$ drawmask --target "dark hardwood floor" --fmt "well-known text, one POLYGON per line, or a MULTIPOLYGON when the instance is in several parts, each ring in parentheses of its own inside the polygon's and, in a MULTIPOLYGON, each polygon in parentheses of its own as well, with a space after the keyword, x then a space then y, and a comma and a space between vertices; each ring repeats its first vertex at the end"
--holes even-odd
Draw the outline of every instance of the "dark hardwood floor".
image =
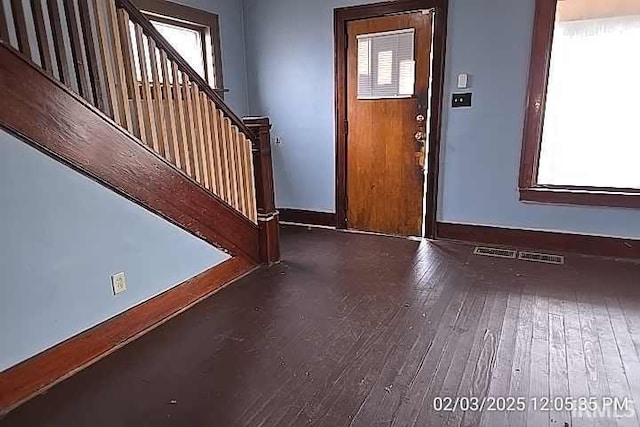
POLYGON ((436 243, 291 227, 283 229, 283 264, 256 272, 15 410, 0 421, 1 426, 179 426, 302 425, 343 426, 410 425, 565 426, 576 425, 639 425, 635 410, 605 408, 592 413, 534 410, 532 398, 543 407, 543 397, 595 397, 599 406, 609 402, 600 398, 640 399, 640 264, 570 255, 565 266, 558 266, 475 256, 470 246, 440 242, 436 243), (435 411, 434 399, 445 397, 523 397, 527 407, 525 411, 488 411, 491 400, 485 400, 485 411, 435 411))

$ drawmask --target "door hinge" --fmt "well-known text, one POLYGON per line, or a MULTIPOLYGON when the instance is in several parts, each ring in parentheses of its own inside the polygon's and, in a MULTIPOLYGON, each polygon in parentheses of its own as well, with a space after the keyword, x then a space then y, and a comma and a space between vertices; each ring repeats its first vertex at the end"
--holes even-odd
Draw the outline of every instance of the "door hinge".
POLYGON ((345 35, 345 43, 344 41, 345 50, 347 50, 349 45, 349 35, 347 32, 345 35))
POLYGON ((344 123, 344 134, 347 135, 348 135, 348 120, 345 120, 344 123))

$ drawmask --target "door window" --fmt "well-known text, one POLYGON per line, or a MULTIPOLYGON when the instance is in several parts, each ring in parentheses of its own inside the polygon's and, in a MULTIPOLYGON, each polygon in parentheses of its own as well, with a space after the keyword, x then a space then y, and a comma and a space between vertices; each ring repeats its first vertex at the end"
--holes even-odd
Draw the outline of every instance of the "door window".
POLYGON ((415 29, 411 28, 397 31, 358 35, 357 39, 358 47, 357 51, 358 57, 358 85, 357 89, 358 99, 371 99, 404 98, 413 96, 415 88, 415 68, 414 47, 415 29))

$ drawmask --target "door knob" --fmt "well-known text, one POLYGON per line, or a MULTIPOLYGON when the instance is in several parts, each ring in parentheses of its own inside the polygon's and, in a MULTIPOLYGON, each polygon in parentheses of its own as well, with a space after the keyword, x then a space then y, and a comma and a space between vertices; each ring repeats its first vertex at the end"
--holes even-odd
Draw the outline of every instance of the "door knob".
POLYGON ((415 133, 415 139, 420 142, 425 142, 426 136, 425 132, 419 131, 415 133))

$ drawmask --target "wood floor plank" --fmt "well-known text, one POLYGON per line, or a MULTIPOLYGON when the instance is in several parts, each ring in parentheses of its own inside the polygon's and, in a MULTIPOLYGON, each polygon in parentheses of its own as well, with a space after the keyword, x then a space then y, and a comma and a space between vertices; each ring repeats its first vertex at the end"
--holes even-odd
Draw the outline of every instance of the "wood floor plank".
POLYGON ((529 396, 529 402, 527 414, 527 425, 534 427, 548 426, 550 422, 548 410, 541 410, 531 403, 531 399, 537 399, 539 406, 542 399, 549 398, 549 304, 548 298, 540 294, 536 294, 535 301, 535 308, 533 320, 533 333, 530 353, 531 352, 529 396))
MULTIPOLYGON (((434 397, 480 397, 521 396, 529 399, 553 396, 606 398, 627 393, 634 401, 640 401, 640 293, 637 288, 640 264, 569 256, 564 267, 473 256, 471 246, 443 242, 426 242, 298 227, 282 228, 283 263, 257 271, 115 353, 0 418, 0 427, 25 426, 201 425, 320 426, 565 426, 638 425, 636 412, 583 414, 542 411, 508 412, 434 411, 434 397)), ((183 90, 178 81, 175 94, 183 90)))
MULTIPOLYGON (((478 357, 475 363, 470 380, 470 385, 468 396, 476 398, 480 401, 487 400, 492 372, 495 367, 495 363, 500 337, 502 323, 507 307, 508 295, 504 291, 498 290, 489 319, 489 322, 479 343, 479 348, 478 357)), ((482 419, 483 411, 468 411, 463 414, 461 423, 464 425, 478 425, 482 419)))
MULTIPOLYGON (((599 299, 596 301, 592 299, 592 304, 594 319, 594 324, 597 330, 603 357, 604 368, 611 393, 608 397, 622 399, 631 397, 632 395, 629 385, 627 374, 625 373, 624 364, 620 353, 620 349, 613 330, 609 313, 605 301, 599 299)), ((636 417, 614 416, 617 425, 622 426, 638 426, 638 420, 636 417)), ((603 408, 607 411, 612 411, 612 408, 603 408)))
MULTIPOLYGON (((461 371, 455 375, 453 368, 449 370, 453 376, 448 381, 453 382, 457 381, 457 385, 448 386, 448 387, 457 389, 449 395, 452 397, 471 398, 473 374, 480 356, 480 352, 482 348, 481 344, 485 335, 497 296, 497 292, 492 289, 488 289, 486 295, 480 318, 474 331, 473 336, 469 344, 469 352, 467 358, 462 361, 461 371)), ((443 426, 459 426, 465 413, 463 411, 450 411, 443 422, 443 426)), ((445 397, 449 394, 444 390, 441 395, 445 397)), ((448 380, 444 379, 446 384, 448 380)))
MULTIPOLYGON (((443 389, 448 374, 452 372, 459 372, 463 367, 462 363, 454 366, 455 357, 458 350, 465 352, 464 346, 461 340, 465 339, 469 340, 470 336, 464 333, 472 329, 472 325, 476 324, 482 313, 485 297, 485 290, 476 288, 470 295, 473 299, 467 298, 466 303, 461 312, 441 353, 437 367, 433 374, 429 384, 425 391, 419 413, 414 424, 419 425, 432 425, 443 424, 447 417, 447 414, 441 411, 436 411, 434 401, 445 396, 443 389)), ((390 424, 394 419, 381 419, 386 424, 390 424)))
MULTIPOLYGON (((390 355, 391 348, 387 347, 387 343, 392 342, 397 346, 397 331, 402 331, 411 324, 411 312, 402 304, 400 311, 391 324, 387 324, 374 339, 370 341, 370 345, 365 346, 360 358, 356 358, 357 365, 341 374, 338 381, 345 385, 335 389, 327 395, 321 404, 325 409, 319 412, 320 425, 331 426, 345 422, 345 408, 351 402, 364 400, 378 378, 386 360, 390 355), (364 379, 362 386, 357 388, 358 392, 354 393, 354 386, 359 383, 358 377, 364 379), (348 374, 350 370, 353 375, 348 374)), ((439 300, 442 307, 441 324, 452 327, 459 318, 467 294, 456 293, 449 304, 442 304, 446 299, 439 300)), ((442 348, 446 339, 450 334, 445 333, 447 326, 441 328, 437 326, 437 332, 433 343, 430 348, 442 348)), ((427 373, 425 366, 431 366, 436 363, 435 350, 432 354, 427 353, 425 360, 421 367, 427 373)), ((391 390, 394 384, 389 384, 387 390, 391 390)), ((415 387, 418 380, 411 385, 415 387)))
MULTIPOLYGON (((322 410, 322 407, 309 408, 304 404, 310 400, 315 401, 341 376, 355 363, 354 359, 359 359, 361 354, 366 354, 362 347, 369 345, 376 332, 397 315, 397 306, 393 303, 386 305, 381 312, 380 305, 375 303, 375 297, 370 293, 357 292, 353 297, 361 299, 354 310, 347 304, 345 299, 341 297, 337 313, 332 314, 331 319, 341 320, 337 331, 328 331, 326 327, 318 323, 304 336, 308 345, 301 351, 296 351, 293 358, 288 358, 283 369, 291 374, 279 382, 280 386, 276 392, 258 399, 258 404, 245 414, 245 419, 250 419, 252 423, 270 425, 287 425, 298 417, 315 417, 314 411, 322 410), (319 346, 317 351, 307 358, 308 353, 314 346, 310 343, 323 343, 327 338, 327 332, 331 338, 328 345, 319 346), (288 399, 295 402, 284 407, 277 404, 288 399), (307 393, 314 393, 315 398, 309 399, 307 393), (297 378, 304 378, 302 385, 297 378)), ((420 277, 425 273, 420 269, 415 272, 415 277, 420 277)), ((420 259, 424 255, 421 250, 416 258, 420 259)), ((420 268, 425 268, 424 263, 420 268)))
MULTIPOLYGON (((394 406, 394 423, 401 419, 404 424, 412 417, 417 417, 420 408, 413 408, 408 402, 417 402, 422 400, 423 394, 430 381, 430 375, 438 362, 436 348, 442 348, 445 343, 447 334, 443 331, 449 331, 460 317, 460 313, 468 294, 466 289, 463 294, 451 294, 450 290, 445 288, 442 293, 432 295, 435 299, 434 303, 429 302, 431 311, 426 320, 426 324, 430 326, 429 330, 423 332, 418 343, 418 351, 413 354, 408 366, 403 370, 404 374, 402 380, 398 379, 395 384, 380 384, 383 393, 388 393, 396 402, 394 406)), ((367 420, 365 420, 366 412, 360 410, 362 414, 359 418, 364 425, 367 420)))
POLYGON ((408 395, 414 387, 420 375, 421 368, 427 363, 428 351, 433 346, 435 337, 433 333, 429 333, 429 329, 435 330, 439 326, 438 319, 427 315, 438 301, 450 300, 450 294, 439 291, 428 294, 424 306, 419 306, 414 312, 414 323, 416 327, 410 326, 400 341, 394 348, 393 353, 388 356, 377 380, 355 415, 353 421, 353 425, 369 425, 377 423, 390 424, 395 417, 402 402, 408 399, 408 395))
POLYGON ((636 349, 636 353, 640 355, 640 301, 633 301, 629 299, 618 298, 621 310, 626 322, 629 333, 636 349))
POLYGON ((564 402, 559 407, 556 399, 562 399, 569 396, 569 385, 567 361, 565 328, 563 316, 553 313, 549 313, 549 395, 554 400, 553 409, 550 413, 550 422, 553 424, 565 425, 570 423, 571 415, 568 411, 563 410, 564 402))
POLYGON ((428 330, 433 328, 437 322, 437 318, 427 315, 438 301, 450 298, 450 293, 442 294, 443 288, 437 287, 424 295, 421 304, 412 305, 411 309, 413 313, 412 318, 416 326, 409 326, 391 354, 386 359, 385 364, 370 391, 356 412, 352 422, 355 425, 361 424, 366 425, 373 419, 393 415, 415 377, 415 373, 419 368, 424 354, 432 343, 432 334, 428 334, 428 330))
MULTIPOLYGON (((362 347, 362 351, 356 352, 356 357, 352 357, 348 364, 344 365, 341 370, 329 377, 329 381, 347 380, 349 369, 355 369, 363 374, 358 374, 352 377, 360 381, 364 380, 360 386, 365 388, 362 400, 366 399, 367 391, 372 389, 379 380, 380 368, 366 368, 371 350, 390 340, 388 334, 393 332, 393 328, 387 326, 375 338, 370 340, 362 347)), ((453 294, 453 288, 447 289, 437 287, 433 292, 427 291, 427 306, 433 307, 430 318, 426 319, 427 324, 431 323, 433 328, 431 333, 422 336, 423 342, 430 343, 437 329, 437 325, 442 318, 442 314, 453 294)), ((341 403, 345 389, 327 394, 318 406, 316 411, 322 419, 322 423, 327 425, 334 421, 332 417, 339 413, 333 405, 341 403)), ((403 300, 401 312, 403 316, 397 317, 396 321, 403 325, 409 317, 415 305, 405 306, 403 300)), ((440 264, 433 276, 447 275, 444 265, 440 264)), ((386 392, 393 392, 393 386, 389 388, 385 383, 386 392)), ((410 370, 410 376, 413 378, 415 370, 410 370)), ((419 362, 414 359, 414 363, 419 367, 419 362)), ((422 357, 421 353, 417 352, 417 357, 422 357)), ((375 363, 381 363, 380 358, 375 363)), ((420 310, 420 315, 425 311, 420 310)), ((359 411, 355 411, 354 416, 359 411)))
MULTIPOLYGON (((530 353, 531 343, 533 336, 533 317, 535 305, 535 296, 530 292, 524 292, 521 297, 521 301, 519 309, 519 314, 513 353, 511 373, 509 384, 509 391, 504 395, 516 398, 526 398, 529 396, 530 374, 530 366, 531 360, 530 353)), ((507 421, 509 425, 526 425, 526 411, 517 410, 507 413, 507 421)))
MULTIPOLYGON (((599 397, 600 396, 611 396, 611 393, 604 365, 604 361, 597 328, 588 295, 582 294, 578 294, 578 311, 581 327, 581 332, 583 343, 583 350, 585 358, 586 375, 589 388, 589 396, 599 397)), ((612 420, 598 420, 597 425, 616 425, 612 420)))
MULTIPOLYGON (((365 332, 369 327, 366 321, 368 315, 362 309, 349 316, 353 320, 343 326, 336 341, 337 347, 330 346, 310 361, 310 365, 315 367, 314 372, 322 378, 335 378, 344 373, 344 368, 349 363, 350 357, 356 348, 360 348, 366 337, 365 332), (330 370, 331 364, 326 362, 334 360, 340 370, 330 370), (321 370, 316 369, 320 366, 321 370)), ((423 261, 434 254, 422 247, 415 258, 415 262, 410 270, 410 276, 418 279, 417 285, 420 289, 420 296, 424 298, 425 310, 422 314, 426 313, 427 308, 433 305, 443 290, 442 284, 436 281, 445 271, 441 264, 433 258, 429 258, 434 262, 427 264, 423 261), (429 281, 423 282, 424 276, 429 276, 429 281)), ((274 420, 274 425, 295 425, 296 420, 304 419, 307 415, 306 402, 312 401, 323 395, 332 383, 328 379, 321 383, 323 387, 318 387, 318 382, 307 381, 304 386, 299 389, 293 389, 292 394, 295 402, 280 419, 274 420)), ((359 302, 363 308, 371 304, 371 294, 364 294, 359 302)), ((426 318, 424 324, 428 324, 426 318)))
MULTIPOLYGON (((589 396, 589 387, 586 375, 587 373, 579 315, 576 296, 575 292, 567 292, 563 301, 563 312, 565 324, 566 347, 567 353, 567 371, 569 383, 569 395, 576 398, 589 396)), ((577 427, 594 425, 593 420, 574 411, 571 415, 572 419, 572 425, 577 427)))
MULTIPOLYGON (((608 297, 606 300, 608 315, 615 338, 619 354, 620 354, 630 393, 630 398, 635 402, 640 402, 640 356, 636 350, 623 312, 619 303, 619 299, 615 297, 608 297)), ((636 409, 635 414, 636 423, 640 424, 640 414, 636 409)), ((632 411, 622 410, 620 412, 625 415, 632 411)))
MULTIPOLYGON (((522 296, 515 292, 508 295, 507 307, 504 317, 494 366, 490 380, 489 387, 488 396, 495 398, 504 398, 509 397, 509 386, 511 378, 514 353, 522 296)), ((483 413, 482 424, 492 426, 508 424, 508 414, 506 410, 500 411, 488 411, 483 413)))

